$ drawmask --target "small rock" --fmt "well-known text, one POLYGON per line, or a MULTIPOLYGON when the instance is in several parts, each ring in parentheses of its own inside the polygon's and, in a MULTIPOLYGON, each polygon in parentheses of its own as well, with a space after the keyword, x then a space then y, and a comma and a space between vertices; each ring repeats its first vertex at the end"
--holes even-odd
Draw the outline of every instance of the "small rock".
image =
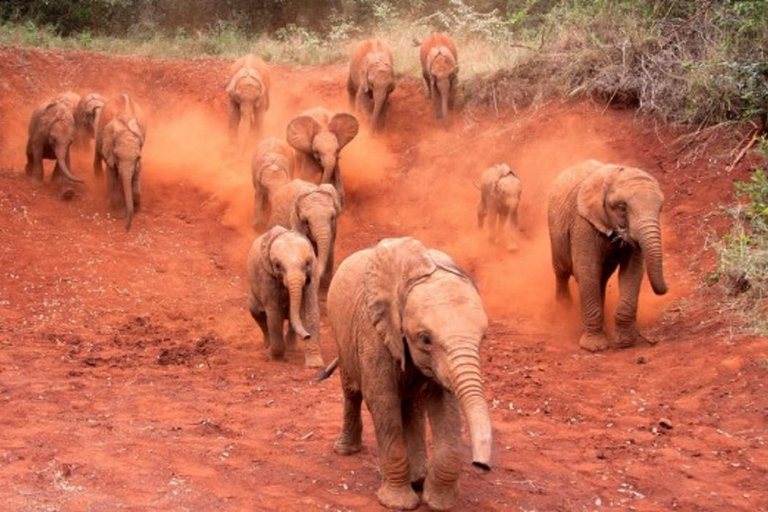
POLYGON ((666 418, 661 418, 659 421, 659 425, 664 428, 668 430, 672 429, 673 427, 671 420, 670 420, 666 418))
POLYGON ((637 364, 646 364, 647 362, 646 358, 643 356, 639 356, 637 359, 637 364))

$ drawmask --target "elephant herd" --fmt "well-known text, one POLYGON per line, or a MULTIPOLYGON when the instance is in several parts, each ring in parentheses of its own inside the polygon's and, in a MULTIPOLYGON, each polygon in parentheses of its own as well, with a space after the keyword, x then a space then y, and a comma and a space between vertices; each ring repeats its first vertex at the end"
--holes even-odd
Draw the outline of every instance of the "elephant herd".
MULTIPOLYGON (((266 137, 257 144, 251 162, 254 203, 253 227, 260 233, 248 252, 248 311, 261 330, 270 359, 279 360, 300 338, 307 368, 320 368, 316 380, 328 378, 338 367, 344 398, 342 429, 333 450, 347 456, 362 450, 362 401, 371 413, 380 456, 383 482, 376 495, 384 506, 399 509, 415 509, 422 501, 435 509, 449 509, 457 500, 461 455, 461 414, 467 419, 474 467, 491 469, 492 428, 482 382, 480 348, 489 323, 476 283, 449 256, 410 237, 385 239, 346 258, 333 273, 338 218, 347 206, 339 162, 340 151, 358 134, 359 122, 353 114, 333 112, 319 106, 300 113, 287 124, 284 138, 266 137), (325 368, 320 349, 320 307, 322 299, 339 356, 325 368), (427 462, 426 421, 432 433, 432 461, 427 462)), ((628 347, 641 339, 636 322, 639 292, 645 269, 656 294, 665 294, 661 247, 660 214, 664 199, 657 180, 640 169, 590 160, 562 172, 551 185, 547 205, 557 301, 570 304, 569 279, 573 275, 578 285, 583 327, 579 346, 590 351, 604 350, 612 343, 603 328, 606 281, 619 268, 620 301, 615 314, 615 346, 628 347)), ((61 182, 61 198, 72 197, 71 183, 79 181, 69 170, 69 144, 95 138, 94 169, 98 175, 106 161, 109 197, 113 208, 124 202, 128 229, 140 198, 141 149, 147 132, 140 108, 127 94, 108 102, 96 94, 80 98, 68 92, 36 109, 30 122, 27 174, 42 180, 42 158, 56 159, 54 177, 61 182)), ((383 129, 389 97, 395 85, 391 50, 380 40, 365 40, 355 48, 350 62, 347 88, 352 109, 363 114, 372 133, 383 129)), ((270 71, 264 62, 250 54, 234 63, 225 87, 229 100, 229 129, 232 143, 242 149, 253 131, 259 132, 270 105, 270 71)), ((518 250, 518 212, 523 182, 505 163, 485 170, 480 177, 477 219, 481 229, 488 222, 490 238, 497 241, 505 224, 509 225, 507 249, 518 250)), ((433 34, 421 43, 420 56, 428 97, 432 99, 436 118, 446 120, 454 104, 458 69, 456 46, 446 34, 433 34)))

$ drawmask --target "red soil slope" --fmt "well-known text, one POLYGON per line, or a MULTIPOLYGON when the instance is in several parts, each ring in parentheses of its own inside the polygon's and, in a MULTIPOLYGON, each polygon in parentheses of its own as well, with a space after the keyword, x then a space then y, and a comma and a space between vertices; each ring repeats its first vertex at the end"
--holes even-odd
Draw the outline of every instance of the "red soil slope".
MULTIPOLYGON (((365 417, 364 452, 348 458, 333 454, 332 445, 342 420, 339 376, 314 386, 298 351, 286 363, 269 362, 256 327, 245 310, 245 256, 250 243, 251 188, 248 164, 230 153, 226 143, 225 61, 161 62, 76 53, 0 49, 0 500, 5 510, 377 510, 377 451, 370 422, 365 417), (150 116, 143 177, 144 204, 129 233, 108 212, 104 183, 93 178, 87 152, 73 154, 73 171, 87 180, 71 203, 59 202, 51 185, 35 186, 23 176, 27 116, 41 99, 65 90, 133 93, 150 116)), ((589 105, 555 104, 498 118, 489 112, 469 112, 447 133, 435 125, 417 79, 404 79, 395 92, 385 135, 372 141, 362 132, 341 156, 350 204, 341 219, 336 261, 387 236, 413 235, 449 253, 477 278, 492 322, 482 357, 495 435, 494 471, 484 476, 465 470, 458 510, 591 510, 607 507, 641 510, 765 510, 768 502, 768 341, 734 334, 733 321, 719 309, 700 278, 713 267, 705 243, 726 225, 717 207, 730 199, 731 180, 745 178, 748 161, 728 175, 724 172, 740 134, 703 134, 691 144, 686 134, 632 115, 589 105), (657 176, 667 197, 663 218, 669 295, 660 298, 645 290, 641 302, 641 328, 659 344, 593 355, 578 350, 579 313, 556 313, 543 210, 547 185, 562 168, 589 157, 639 166, 657 176), (476 191, 471 182, 489 164, 506 161, 523 177, 522 240, 517 254, 496 249, 475 228, 476 191)), ((345 109, 344 65, 318 68, 276 68, 267 132, 282 136, 286 121, 301 109, 319 104, 345 109)), ((323 320, 323 352, 328 361, 334 356, 334 343, 323 320)))

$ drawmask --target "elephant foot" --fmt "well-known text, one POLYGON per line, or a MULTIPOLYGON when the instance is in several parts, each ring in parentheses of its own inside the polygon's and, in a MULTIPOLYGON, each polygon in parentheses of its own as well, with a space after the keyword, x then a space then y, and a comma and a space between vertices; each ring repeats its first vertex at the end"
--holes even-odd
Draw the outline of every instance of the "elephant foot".
POLYGON ((319 354, 305 354, 305 368, 323 368, 324 364, 322 358, 319 354))
POLYGON ((337 454, 346 456, 354 454, 360 452, 362 449, 362 443, 359 441, 355 442, 351 442, 347 441, 346 437, 342 434, 337 440, 334 445, 334 450, 337 454))
POLYGON ((297 344, 297 339, 296 334, 292 327, 289 323, 289 326, 285 341, 287 346, 291 348, 295 347, 297 344))
POLYGON ((608 349, 610 344, 608 338, 604 333, 592 334, 583 333, 579 341, 579 346, 584 349, 590 352, 596 352, 608 349))
POLYGON ((434 483, 433 479, 427 478, 424 488, 423 497, 424 502, 432 509, 437 510, 449 510, 454 506, 458 498, 458 486, 456 482, 446 485, 438 485, 434 483))
POLYGON ((418 496, 410 486, 395 487, 385 482, 377 492, 377 497, 380 503, 387 508, 403 510, 411 510, 417 508, 420 504, 420 500, 418 496))
POLYGON ((272 347, 270 347, 269 352, 269 356, 270 360, 275 361, 284 361, 285 359, 284 350, 282 349, 276 349, 272 347))
POLYGON ((617 348, 629 348, 635 345, 636 341, 643 338, 639 334, 636 328, 622 331, 617 330, 614 335, 614 343, 617 348))

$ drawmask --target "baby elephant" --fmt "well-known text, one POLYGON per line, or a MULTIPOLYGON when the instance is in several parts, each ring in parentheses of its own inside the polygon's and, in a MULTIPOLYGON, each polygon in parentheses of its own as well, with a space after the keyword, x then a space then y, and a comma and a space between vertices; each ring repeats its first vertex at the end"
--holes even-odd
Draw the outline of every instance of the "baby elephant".
POLYGON ((500 164, 487 169, 482 174, 480 187, 481 197, 477 213, 478 227, 483 229, 485 219, 490 213, 489 226, 489 236, 492 241, 498 241, 499 233, 509 219, 509 235, 508 250, 517 250, 517 244, 515 240, 518 230, 518 209, 522 188, 521 181, 513 171, 505 164, 500 164))
POLYGON ((96 93, 91 93, 81 98, 75 110, 76 138, 75 145, 80 148, 87 149, 89 140, 94 139, 100 116, 106 101, 104 97, 96 93))
POLYGON ((35 109, 30 118, 26 154, 27 160, 25 173, 41 183, 44 179, 43 159, 52 159, 56 161, 55 167, 52 175, 52 180, 60 179, 60 188, 59 197, 63 200, 69 200, 75 195, 71 184, 84 182, 72 174, 70 168, 70 149, 75 139, 76 128, 75 124, 74 111, 80 98, 76 93, 68 92, 42 104, 35 109))
POLYGON ((279 188, 273 197, 272 208, 272 215, 268 226, 281 226, 292 229, 306 236, 312 244, 318 259, 318 269, 321 289, 326 291, 332 277, 334 262, 334 250, 337 227, 336 223, 341 207, 337 193, 333 186, 326 184, 318 186, 302 180, 294 180, 279 188))
POLYGON ((250 313, 261 329, 271 358, 278 360, 283 358, 285 350, 284 323, 289 318, 288 343, 293 345, 297 333, 305 342, 305 366, 314 368, 322 367, 323 363, 319 347, 319 312, 316 273, 316 257, 308 240, 301 234, 276 226, 257 238, 252 245, 248 259, 249 292, 248 296, 250 313))
POLYGON ((385 117, 390 95, 395 87, 392 52, 381 40, 363 40, 355 49, 350 62, 347 86, 351 106, 356 106, 368 116, 370 132, 373 133, 381 128, 385 117))
POLYGON ((249 54, 236 61, 230 68, 230 77, 226 87, 226 91, 229 97, 229 127, 231 143, 238 142, 242 145, 250 135, 252 130, 260 131, 264 115, 270 106, 270 78, 268 66, 261 59, 249 54))
POLYGON ((127 95, 123 95, 121 98, 107 104, 104 115, 100 118, 96 139, 95 164, 100 170, 102 159, 108 167, 106 173, 109 198, 111 209, 120 209, 121 203, 125 206, 126 220, 125 230, 131 229, 134 212, 140 208, 141 153, 145 141, 146 133, 142 119, 143 115, 137 104, 127 95), (109 109, 109 116, 105 115, 109 109))
POLYGON ((442 119, 447 124, 449 111, 454 107, 456 91, 458 84, 458 70, 459 72, 457 49, 452 39, 443 33, 433 33, 422 42, 420 48, 420 59, 422 67, 422 74, 427 86, 428 97, 432 98, 436 119, 442 119))
POLYGON ((590 160, 562 172, 551 185, 548 201, 548 219, 553 263, 556 279, 557 299, 570 304, 569 278, 574 275, 579 288, 583 330, 579 343, 582 348, 592 352, 607 349, 610 344, 603 325, 604 301, 607 281, 619 266, 619 302, 615 311, 615 328, 616 346, 629 347, 641 338, 636 323, 638 299, 645 266, 653 291, 660 296, 668 291, 663 274, 660 219, 664 198, 657 181, 649 174, 639 169, 590 160))
POLYGON ((262 229, 271 214, 271 198, 278 188, 287 183, 294 177, 295 155, 291 146, 283 140, 275 137, 271 137, 264 140, 259 143, 254 153, 251 164, 254 193, 254 229, 262 229))
POLYGON ((433 509, 448 509, 456 503, 458 491, 457 481, 461 472, 461 415, 466 418, 471 440, 473 465, 485 470, 490 470, 492 430, 482 382, 480 348, 488 323, 481 298, 472 280, 444 253, 429 249, 413 238, 383 239, 376 247, 354 253, 341 264, 331 284, 328 297, 328 319, 338 347, 339 358, 318 376, 325 379, 338 364, 344 396, 343 428, 335 445, 336 453, 347 455, 360 451, 362 444, 361 403, 365 401, 373 421, 384 480, 376 495, 383 506, 398 509, 414 509, 421 502, 411 484, 424 482, 423 500, 433 509), (433 461, 427 465, 426 418, 431 424, 433 461))

